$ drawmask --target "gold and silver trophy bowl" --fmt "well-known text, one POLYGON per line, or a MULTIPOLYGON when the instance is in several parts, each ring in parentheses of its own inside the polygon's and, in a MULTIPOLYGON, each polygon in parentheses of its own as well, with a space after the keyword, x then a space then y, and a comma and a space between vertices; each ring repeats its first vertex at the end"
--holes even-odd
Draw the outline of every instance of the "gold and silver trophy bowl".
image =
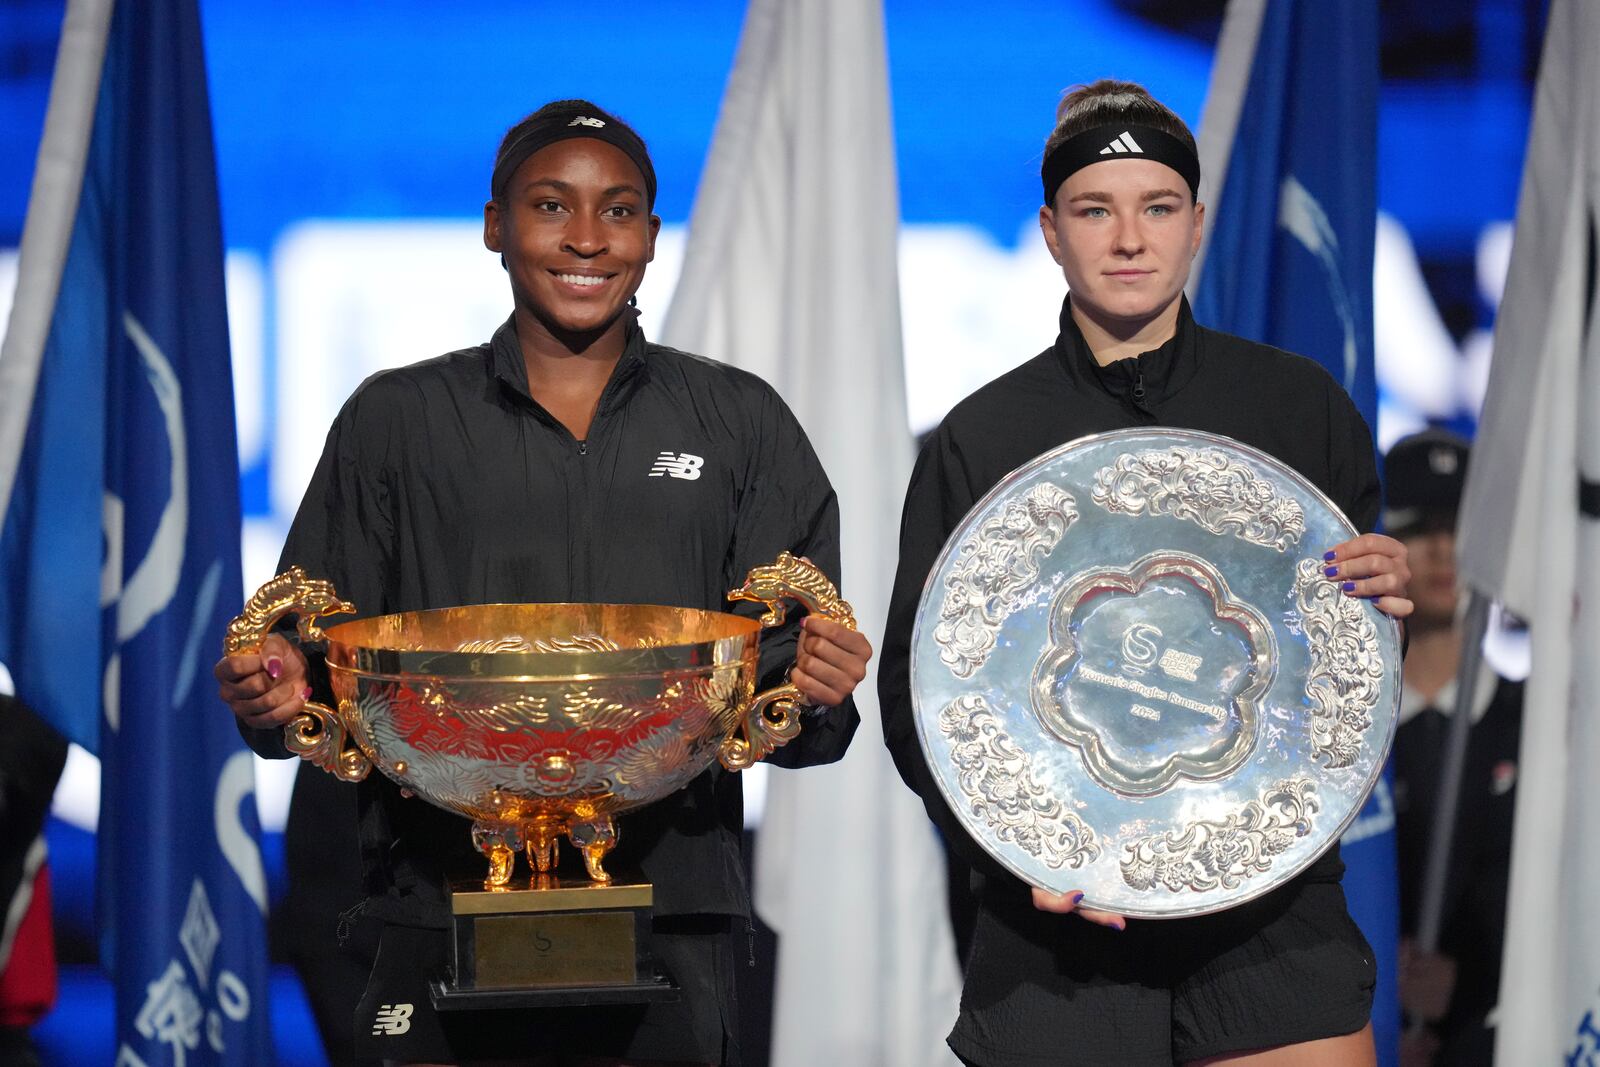
POLYGON ((828 579, 808 561, 784 553, 774 564, 755 568, 729 599, 764 603, 768 612, 758 620, 722 612, 632 604, 493 604, 400 613, 323 626, 318 621, 355 610, 330 585, 295 568, 264 585, 230 626, 225 644, 228 654, 256 651, 281 619, 295 614, 302 644, 325 646, 335 705, 312 701, 284 730, 288 749, 345 781, 361 781, 374 767, 409 793, 470 820, 472 841, 489 862, 485 890, 503 890, 512 884, 516 852, 525 851, 535 873, 553 871, 562 835, 580 850, 593 883, 611 882, 602 862, 617 840, 616 816, 674 793, 717 761, 734 772, 748 767, 799 734, 801 693, 789 684, 756 694, 760 630, 784 621, 786 599, 853 628, 853 614, 828 579))

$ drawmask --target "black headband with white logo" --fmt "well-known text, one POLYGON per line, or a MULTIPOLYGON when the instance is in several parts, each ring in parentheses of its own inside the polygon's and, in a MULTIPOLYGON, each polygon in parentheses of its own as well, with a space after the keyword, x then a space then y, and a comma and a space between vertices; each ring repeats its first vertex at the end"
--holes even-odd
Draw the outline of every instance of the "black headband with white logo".
POLYGON ((491 195, 497 200, 503 198, 508 183, 519 166, 534 153, 558 141, 575 138, 588 138, 604 141, 619 149, 635 163, 644 178, 647 209, 652 209, 657 190, 656 175, 644 142, 636 133, 607 113, 584 102, 575 102, 579 106, 551 108, 549 113, 523 131, 513 143, 507 147, 496 162, 491 179, 491 195))
POLYGON ((1095 163, 1115 159, 1147 158, 1174 169, 1189 185, 1192 200, 1197 199, 1200 171, 1199 161, 1193 150, 1181 140, 1159 129, 1135 124, 1119 124, 1095 127, 1067 139, 1056 146, 1046 155, 1041 168, 1044 203, 1053 207, 1056 192, 1073 173, 1095 163))

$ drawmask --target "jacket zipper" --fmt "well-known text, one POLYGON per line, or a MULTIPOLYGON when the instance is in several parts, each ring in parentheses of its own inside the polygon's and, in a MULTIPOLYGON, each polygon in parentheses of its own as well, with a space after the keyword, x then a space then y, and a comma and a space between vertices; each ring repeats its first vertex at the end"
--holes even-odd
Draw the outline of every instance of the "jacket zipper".
POLYGON ((581 488, 578 496, 580 509, 577 518, 577 541, 583 565, 574 567, 571 578, 575 599, 582 600, 593 600, 593 559, 591 553, 593 538, 596 491, 593 480, 597 472, 589 467, 586 458, 589 453, 589 443, 586 439, 576 441, 576 454, 580 462, 572 471, 572 476, 581 488))

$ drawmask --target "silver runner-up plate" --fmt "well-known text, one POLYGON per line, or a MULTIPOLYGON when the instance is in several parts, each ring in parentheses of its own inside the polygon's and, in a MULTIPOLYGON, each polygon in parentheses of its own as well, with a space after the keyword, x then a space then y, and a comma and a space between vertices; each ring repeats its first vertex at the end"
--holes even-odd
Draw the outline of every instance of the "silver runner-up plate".
POLYGON ((923 591, 913 637, 911 684, 920 742, 944 797, 971 836, 1022 881, 1057 892, 1083 890, 1083 905, 1138 918, 1171 918, 1216 912, 1268 892, 1314 862, 1354 819, 1379 775, 1395 730, 1402 648, 1397 623, 1325 576, 1324 551, 1356 534, 1336 505, 1297 472, 1258 450, 1207 432, 1151 428, 1087 436, 1046 453, 1007 476, 966 516, 945 547, 923 591))

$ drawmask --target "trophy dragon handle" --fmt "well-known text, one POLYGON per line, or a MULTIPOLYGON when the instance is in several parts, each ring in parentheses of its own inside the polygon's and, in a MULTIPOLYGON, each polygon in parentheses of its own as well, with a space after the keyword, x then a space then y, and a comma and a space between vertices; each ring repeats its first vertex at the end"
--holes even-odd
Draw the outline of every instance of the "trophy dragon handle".
MULTIPOLYGON (((224 641, 224 655, 258 653, 267 636, 285 615, 297 613, 297 628, 303 644, 315 644, 326 639, 316 620, 326 616, 355 612, 355 608, 337 596, 330 581, 310 578, 297 566, 263 584, 246 604, 244 610, 228 624, 224 641)), ((308 699, 301 714, 284 726, 284 742, 290 751, 343 781, 355 782, 366 778, 372 763, 356 748, 348 744, 348 731, 334 709, 308 699)))
MULTIPOLYGON (((783 551, 773 564, 751 568, 743 585, 727 594, 729 601, 746 601, 765 604, 767 611, 759 620, 765 628, 783 623, 787 613, 786 600, 795 600, 813 614, 822 616, 853 630, 857 628, 852 606, 840 597, 834 583, 810 561, 783 551)), ((741 716, 740 722, 720 746, 719 758, 724 767, 733 772, 746 769, 800 734, 800 709, 805 698, 797 687, 786 683, 758 694, 741 716)))

